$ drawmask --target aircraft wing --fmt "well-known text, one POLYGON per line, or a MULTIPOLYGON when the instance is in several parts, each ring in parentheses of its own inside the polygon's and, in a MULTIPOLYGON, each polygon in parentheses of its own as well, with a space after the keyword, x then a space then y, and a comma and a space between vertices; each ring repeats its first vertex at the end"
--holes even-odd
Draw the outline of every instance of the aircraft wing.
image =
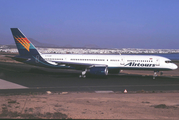
POLYGON ((83 63, 71 62, 57 61, 51 61, 57 63, 60 65, 61 65, 65 64, 66 66, 79 67, 89 68, 90 67, 104 67, 105 65, 105 67, 108 65, 104 64, 99 64, 87 63, 83 63))

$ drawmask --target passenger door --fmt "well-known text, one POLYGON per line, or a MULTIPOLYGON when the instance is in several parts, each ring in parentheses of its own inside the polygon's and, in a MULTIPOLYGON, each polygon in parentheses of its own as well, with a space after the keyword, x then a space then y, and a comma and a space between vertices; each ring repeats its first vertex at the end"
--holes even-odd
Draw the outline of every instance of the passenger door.
POLYGON ((156 66, 160 66, 160 59, 158 57, 156 60, 156 66))
POLYGON ((120 65, 124 65, 125 63, 125 58, 123 56, 120 61, 120 65))

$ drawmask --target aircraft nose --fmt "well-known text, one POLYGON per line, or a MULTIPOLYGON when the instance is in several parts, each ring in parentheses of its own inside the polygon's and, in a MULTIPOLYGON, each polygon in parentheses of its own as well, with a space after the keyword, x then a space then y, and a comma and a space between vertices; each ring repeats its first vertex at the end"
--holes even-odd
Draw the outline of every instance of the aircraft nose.
POLYGON ((172 65, 173 70, 177 69, 179 67, 175 64, 172 65))

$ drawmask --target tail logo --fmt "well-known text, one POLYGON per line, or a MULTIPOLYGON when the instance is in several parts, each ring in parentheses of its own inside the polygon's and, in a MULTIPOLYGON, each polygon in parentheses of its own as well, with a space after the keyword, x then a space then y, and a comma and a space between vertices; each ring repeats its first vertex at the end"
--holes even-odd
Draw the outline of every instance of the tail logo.
POLYGON ((23 36, 17 37, 19 36, 15 37, 14 35, 15 40, 16 39, 28 52, 30 47, 30 41, 26 38, 21 37, 23 36))

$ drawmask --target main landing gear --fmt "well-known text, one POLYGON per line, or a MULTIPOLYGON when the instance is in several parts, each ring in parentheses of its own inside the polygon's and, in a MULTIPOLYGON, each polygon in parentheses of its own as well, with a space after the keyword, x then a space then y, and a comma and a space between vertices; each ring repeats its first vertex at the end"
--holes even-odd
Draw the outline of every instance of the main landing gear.
POLYGON ((84 70, 80 76, 79 74, 79 78, 86 78, 86 74, 87 70, 86 68, 85 71, 84 70))

